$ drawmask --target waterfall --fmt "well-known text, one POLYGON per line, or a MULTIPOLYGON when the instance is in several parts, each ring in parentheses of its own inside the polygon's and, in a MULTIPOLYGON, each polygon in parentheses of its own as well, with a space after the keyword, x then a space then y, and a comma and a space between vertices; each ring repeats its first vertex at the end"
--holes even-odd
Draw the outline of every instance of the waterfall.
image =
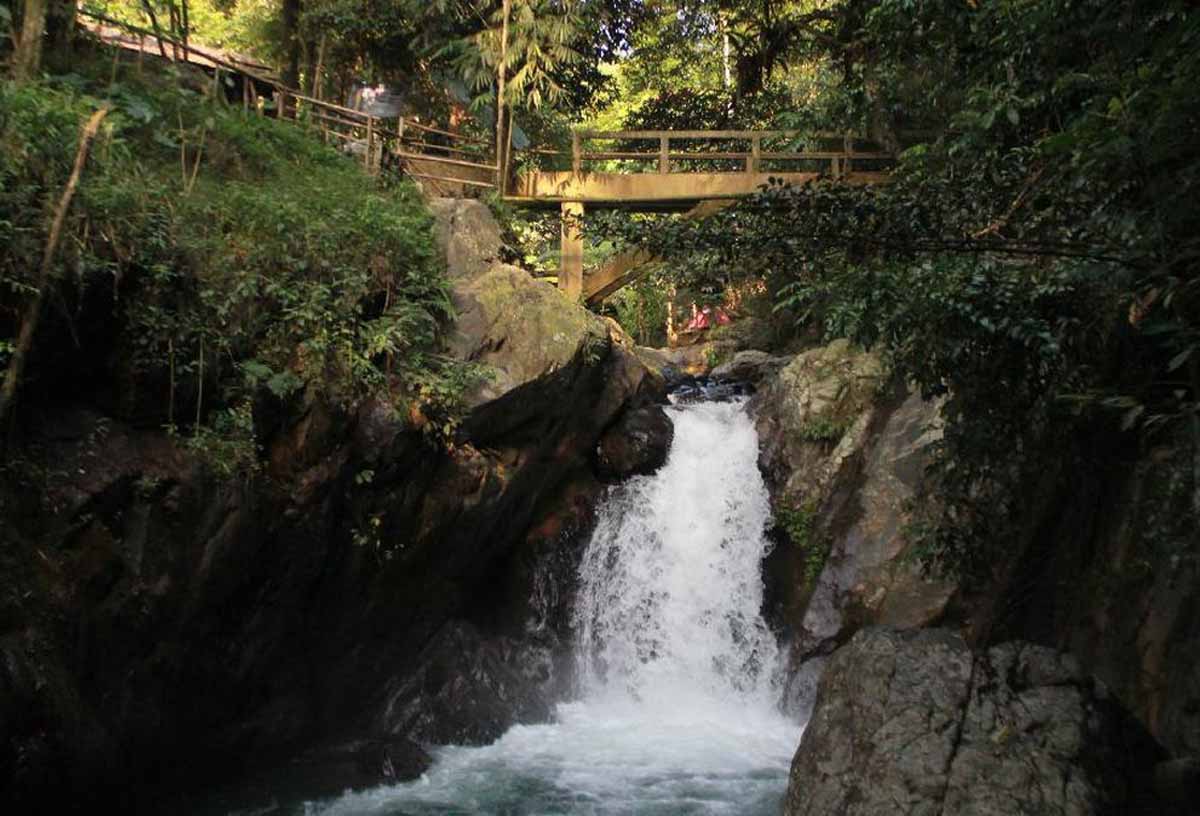
POLYGON ((769 498, 757 468, 757 436, 741 402, 704 402, 672 409, 676 437, 668 462, 653 476, 635 478, 616 489, 600 511, 596 529, 580 569, 580 589, 575 616, 582 690, 586 698, 624 696, 657 707, 681 707, 722 700, 767 704, 775 695, 776 644, 760 616, 762 593, 760 564, 768 546, 763 533, 770 515, 769 498))
POLYGON ((668 461, 656 474, 634 478, 612 489, 599 510, 596 529, 581 562, 574 622, 578 676, 576 699, 559 705, 554 723, 515 726, 491 746, 439 748, 434 766, 417 782, 349 794, 327 805, 310 805, 307 812, 326 814, 583 814, 594 816, 691 814, 753 816, 778 813, 791 760, 803 728, 780 713, 777 643, 760 616, 762 601, 761 562, 767 550, 768 495, 757 468, 757 437, 742 399, 674 404, 668 409, 676 431, 668 461))

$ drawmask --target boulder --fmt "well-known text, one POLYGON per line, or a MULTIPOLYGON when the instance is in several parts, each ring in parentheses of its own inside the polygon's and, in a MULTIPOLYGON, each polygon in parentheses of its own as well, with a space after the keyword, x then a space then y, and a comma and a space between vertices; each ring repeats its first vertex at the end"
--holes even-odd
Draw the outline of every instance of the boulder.
POLYGON ((633 353, 647 367, 658 374, 666 383, 673 385, 680 381, 685 376, 678 366, 674 357, 665 349, 658 349, 642 346, 634 346, 633 353))
POLYGON ((848 341, 839 339, 827 345, 799 354, 773 377, 767 378, 753 405, 760 442, 760 466, 777 502, 798 506, 819 502, 841 467, 861 444, 870 419, 869 410, 883 382, 882 366, 876 356, 853 347, 848 341))
POLYGON ((603 479, 617 481, 636 474, 650 474, 657 470, 666 460, 674 433, 673 424, 660 406, 652 405, 625 411, 621 417, 601 438, 596 451, 598 473, 603 479))
POLYGON ((793 761, 784 810, 785 815, 954 814, 961 816, 1010 816, 1014 814, 1077 816, 1163 813, 1150 792, 1154 766, 1161 754, 1157 745, 1068 655, 1022 642, 1010 642, 976 655, 961 638, 943 629, 904 633, 883 627, 862 630, 831 658, 819 687, 817 704, 793 761))
POLYGON ((790 362, 791 356, 773 356, 764 351, 754 350, 738 351, 731 360, 712 369, 710 376, 717 381, 738 381, 756 384, 767 376, 780 370, 790 362))
POLYGON ((571 303, 555 288, 548 283, 536 280, 520 268, 498 264, 482 275, 454 286, 453 299, 459 315, 448 341, 448 350, 453 356, 485 365, 488 378, 468 396, 468 404, 474 406, 496 399, 522 385, 557 371, 582 354, 589 362, 599 362, 610 340, 606 325, 598 317, 571 303))
POLYGON ((478 200, 454 198, 433 198, 427 203, 435 219, 435 240, 446 261, 447 273, 452 282, 469 281, 487 272, 501 256, 503 242, 499 225, 486 205, 478 200))
POLYGON ((861 626, 878 623, 907 627, 927 626, 940 620, 956 588, 952 582, 926 579, 915 564, 904 531, 909 518, 908 504, 918 489, 935 444, 942 438, 938 405, 898 387, 886 388, 880 361, 840 340, 801 354, 763 383, 753 403, 761 442, 759 463, 773 495, 778 523, 787 538, 769 556, 764 569, 774 612, 790 633, 792 670, 788 687, 789 706, 801 715, 812 702, 812 684, 820 666, 803 668, 804 661, 821 658, 849 638, 861 626))

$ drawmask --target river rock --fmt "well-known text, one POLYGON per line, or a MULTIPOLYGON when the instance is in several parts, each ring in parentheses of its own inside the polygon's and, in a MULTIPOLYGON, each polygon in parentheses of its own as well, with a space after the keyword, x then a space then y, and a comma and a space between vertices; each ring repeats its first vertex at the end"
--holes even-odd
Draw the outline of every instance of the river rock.
POLYGON ((526 270, 499 262, 502 243, 500 226, 485 205, 475 199, 435 199, 430 205, 435 218, 435 234, 446 256, 451 298, 458 316, 446 342, 448 352, 456 358, 481 364, 482 380, 465 397, 470 408, 494 400, 525 384, 559 370, 581 356, 594 363, 605 355, 605 346, 613 341, 612 333, 602 319, 566 299, 553 285, 533 278, 526 270))
POLYGON ((974 654, 961 638, 945 630, 898 631, 882 627, 863 630, 833 656, 820 683, 816 706, 793 761, 784 810, 785 816, 864 816, 868 814, 956 814, 960 816, 1010 816, 1014 814, 1077 816, 1161 813, 1148 790, 1160 749, 1136 723, 1109 698, 1104 688, 1081 672, 1075 660, 1055 651, 1019 641, 974 654))
POLYGON ((740 381, 755 384, 767 376, 780 370, 790 362, 791 358, 787 356, 773 356, 763 351, 751 349, 737 352, 731 360, 712 369, 710 375, 713 379, 721 381, 740 381))
POLYGON ((674 433, 673 424, 660 406, 653 405, 626 411, 621 417, 602 437, 597 448, 597 470, 601 478, 617 481, 636 474, 650 474, 657 470, 666 460, 674 433))
POLYGON ((957 588, 954 581, 925 576, 909 551, 911 544, 904 532, 909 518, 908 502, 916 494, 934 445, 942 436, 937 404, 910 393, 898 405, 884 401, 873 409, 876 422, 862 434, 863 445, 854 455, 857 466, 842 473, 821 505, 821 517, 815 521, 813 537, 823 537, 827 551, 825 567, 816 578, 795 632, 794 648, 798 657, 826 653, 845 640, 860 626, 877 623, 906 628, 926 627, 938 621, 957 588))

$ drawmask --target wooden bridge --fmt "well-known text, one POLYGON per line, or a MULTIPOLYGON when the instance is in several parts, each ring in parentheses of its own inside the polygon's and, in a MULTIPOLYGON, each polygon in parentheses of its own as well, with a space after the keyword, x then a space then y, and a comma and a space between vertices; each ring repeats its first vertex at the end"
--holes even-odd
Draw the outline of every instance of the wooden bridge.
POLYGON ((360 157, 368 174, 377 173, 386 161, 392 163, 435 195, 460 196, 491 190, 518 206, 559 209, 562 215, 559 287, 569 298, 597 302, 637 277, 654 258, 649 253, 636 250, 619 254, 590 274, 584 276, 582 218, 587 209, 619 208, 645 212, 684 212, 686 217, 702 217, 735 200, 751 196, 774 178, 797 185, 825 176, 858 185, 884 182, 894 157, 888 153, 860 148, 866 142, 852 135, 815 134, 792 131, 575 131, 570 151, 498 148, 492 141, 404 116, 382 117, 320 99, 316 95, 285 87, 259 63, 201 47, 94 12, 79 10, 95 36, 118 51, 134 52, 139 65, 147 55, 188 64, 212 74, 212 94, 239 101, 247 112, 292 121, 322 139, 360 157))
MULTIPOLYGON (((525 206, 559 208, 562 214, 561 259, 558 285, 569 298, 596 302, 634 279, 653 257, 638 249, 620 254, 590 274, 584 275, 581 219, 586 209, 617 208, 646 212, 681 211, 688 217, 702 217, 733 201, 753 195, 774 178, 797 185, 825 176, 857 184, 879 183, 887 179, 886 169, 895 157, 888 153, 858 149, 862 140, 851 135, 807 134, 793 131, 576 131, 573 135, 569 169, 530 169, 519 171, 513 179, 501 177, 505 201, 525 206), (797 143, 816 147, 796 150, 797 143)), ((538 149, 529 157, 537 161, 565 158, 565 154, 538 149)))

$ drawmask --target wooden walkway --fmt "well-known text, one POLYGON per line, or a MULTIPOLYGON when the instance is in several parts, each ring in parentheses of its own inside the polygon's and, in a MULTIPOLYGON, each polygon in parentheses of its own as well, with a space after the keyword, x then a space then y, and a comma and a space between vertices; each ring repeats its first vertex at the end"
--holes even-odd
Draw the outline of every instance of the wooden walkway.
MULTIPOLYGON (((581 131, 574 133, 569 169, 522 171, 505 188, 505 200, 524 206, 559 208, 563 217, 559 286, 569 298, 597 302, 637 277, 654 258, 648 253, 635 250, 621 254, 591 274, 584 276, 581 218, 589 208, 619 208, 637 211, 683 211, 690 217, 702 217, 729 202, 755 194, 773 178, 796 185, 827 176, 850 184, 872 184, 887 181, 892 154, 859 149, 862 140, 851 135, 807 134, 790 131, 581 131), (811 149, 794 149, 797 143, 817 145, 811 149)), ((567 155, 539 149, 531 158, 544 162, 547 156, 565 159, 567 155)))
POLYGON ((498 174, 493 148, 489 140, 474 138, 404 116, 381 117, 321 99, 282 84, 266 66, 248 58, 181 41, 165 33, 158 32, 80 8, 84 26, 103 43, 122 52, 132 52, 140 65, 146 58, 185 63, 213 75, 212 92, 241 103, 246 112, 293 122, 318 137, 360 158, 367 173, 377 174, 386 160, 394 161, 406 174, 421 181, 431 195, 462 196, 474 191, 496 189, 498 174))

